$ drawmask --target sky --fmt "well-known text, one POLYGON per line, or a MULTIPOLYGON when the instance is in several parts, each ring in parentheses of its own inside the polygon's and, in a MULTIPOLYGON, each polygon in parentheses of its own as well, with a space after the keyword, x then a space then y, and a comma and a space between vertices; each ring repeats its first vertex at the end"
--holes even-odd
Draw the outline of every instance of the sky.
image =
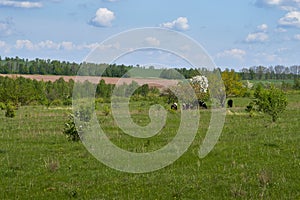
MULTIPOLYGON (((300 0, 228 0, 224 1, 214 0, 101 0, 0 0, 0 58, 11 57, 17 57, 31 60, 36 58, 74 62, 79 63, 85 60, 88 54, 105 40, 125 31, 147 27, 154 27, 173 30, 189 37, 199 43, 217 66, 223 69, 228 68, 238 70, 260 65, 269 66, 282 65, 287 66, 300 65, 300 0)), ((159 59, 150 60, 140 52, 136 52, 118 61, 126 64, 161 63, 159 59)), ((148 41, 159 45, 160 41, 153 37, 147 37, 148 41)))

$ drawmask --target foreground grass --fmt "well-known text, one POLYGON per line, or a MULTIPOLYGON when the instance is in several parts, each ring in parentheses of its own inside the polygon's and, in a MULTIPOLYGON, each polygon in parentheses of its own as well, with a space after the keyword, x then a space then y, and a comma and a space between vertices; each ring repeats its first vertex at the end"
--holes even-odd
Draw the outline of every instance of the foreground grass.
MULTIPOLYGON (((14 119, 4 118, 4 111, 0 111, 0 199, 67 199, 71 198, 86 199, 300 199, 299 187, 300 183, 300 151, 299 147, 300 139, 300 124, 298 123, 300 114, 300 94, 289 94, 289 106, 275 125, 268 116, 259 115, 251 118, 243 111, 250 99, 234 98, 234 107, 228 113, 223 131, 218 143, 210 154, 202 160, 198 158, 198 150, 207 129, 210 115, 208 111, 201 111, 201 125, 195 140, 187 152, 173 164, 159 171, 143 174, 132 174, 116 171, 107 167, 95 159, 85 148, 81 143, 69 142, 62 133, 63 128, 70 110, 66 108, 47 109, 42 107, 22 107, 17 111, 17 115, 14 119)), ((138 152, 157 149, 166 144, 178 127, 175 123, 167 125, 165 132, 151 141, 149 146, 144 145, 149 141, 141 141, 135 140, 121 133, 114 123, 110 115, 105 116, 99 112, 99 121, 114 143, 128 150, 138 152)), ((136 122, 142 124, 148 123, 147 110, 139 109, 133 106, 133 117, 136 122)), ((180 119, 180 113, 169 113, 168 118, 171 122, 180 119)))

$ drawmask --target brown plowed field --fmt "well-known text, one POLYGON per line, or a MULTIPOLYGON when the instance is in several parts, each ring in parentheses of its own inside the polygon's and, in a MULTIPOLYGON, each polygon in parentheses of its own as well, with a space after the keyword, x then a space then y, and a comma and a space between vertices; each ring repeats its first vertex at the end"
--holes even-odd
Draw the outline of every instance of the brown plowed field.
POLYGON ((147 84, 151 87, 155 87, 160 88, 172 86, 177 84, 178 82, 177 80, 173 80, 152 78, 115 78, 105 77, 85 76, 66 76, 46 75, 36 75, 6 74, 0 74, 0 76, 17 77, 21 77, 33 79, 40 81, 46 81, 44 82, 51 81, 53 82, 62 77, 65 81, 69 81, 71 79, 82 82, 86 80, 87 80, 92 83, 98 83, 102 79, 104 80, 106 84, 115 84, 120 85, 124 83, 129 84, 133 81, 137 82, 140 85, 147 84))

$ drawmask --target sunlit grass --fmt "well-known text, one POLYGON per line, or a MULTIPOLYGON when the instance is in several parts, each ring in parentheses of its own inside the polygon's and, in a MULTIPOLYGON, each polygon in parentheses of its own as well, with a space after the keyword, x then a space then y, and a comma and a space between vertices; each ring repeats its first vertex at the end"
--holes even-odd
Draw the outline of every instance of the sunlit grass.
MULTIPOLYGON (((4 111, 0 111, 0 199, 67 199, 71 198, 86 199, 262 199, 300 199, 299 187, 300 183, 300 131, 300 111, 300 93, 293 93, 288 96, 289 102, 288 108, 280 117, 276 123, 272 123, 268 116, 262 115, 251 117, 244 110, 249 100, 242 98, 234 98, 234 107, 230 109, 232 114, 227 115, 223 131, 215 148, 203 159, 199 159, 198 151, 210 121, 210 112, 206 110, 200 110, 200 125, 197 136, 188 151, 178 160, 168 167, 151 173, 141 174, 132 174, 116 171, 104 165, 93 157, 80 142, 69 142, 62 132, 64 125, 68 118, 69 108, 63 107, 59 109, 39 107, 21 107, 16 112, 16 118, 4 118, 4 111)), ((105 116, 99 107, 97 114, 99 122, 108 135, 112 142, 124 149, 134 152, 146 152, 161 148, 176 134, 180 117, 180 112, 168 112, 168 121, 162 133, 150 139, 136 139, 123 133, 117 126, 110 114, 105 116)), ((141 109, 141 102, 136 102, 132 107, 133 118, 136 123, 143 125, 149 124, 148 111, 149 105, 145 101, 141 109)))

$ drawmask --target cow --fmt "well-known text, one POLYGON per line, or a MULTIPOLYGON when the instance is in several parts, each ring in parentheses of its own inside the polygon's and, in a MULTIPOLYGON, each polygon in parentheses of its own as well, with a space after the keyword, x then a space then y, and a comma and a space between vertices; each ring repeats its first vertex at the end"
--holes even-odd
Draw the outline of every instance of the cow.
POLYGON ((231 108, 233 107, 233 100, 231 99, 229 99, 227 103, 228 107, 231 108))
POLYGON ((199 100, 198 103, 200 107, 207 109, 208 108, 206 103, 203 101, 199 100))
POLYGON ((171 106, 172 111, 173 110, 177 110, 178 108, 177 103, 173 103, 171 106))

